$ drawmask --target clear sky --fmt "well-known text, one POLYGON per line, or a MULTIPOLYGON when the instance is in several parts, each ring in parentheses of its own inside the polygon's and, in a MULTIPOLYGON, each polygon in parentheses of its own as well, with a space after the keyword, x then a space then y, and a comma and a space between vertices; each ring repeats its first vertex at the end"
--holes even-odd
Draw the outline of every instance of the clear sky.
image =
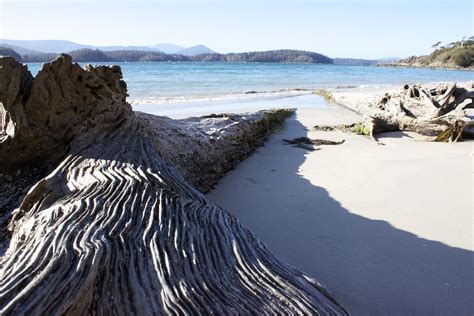
POLYGON ((432 44, 438 41, 448 43, 474 34, 473 28, 474 0, 355 0, 351 1, 337 0, 243 0, 142 0, 134 1, 112 0, 59 1, 55 0, 0 0, 0 38, 13 39, 66 39, 83 44, 100 45, 152 45, 158 43, 173 43, 185 46, 203 44, 218 52, 236 52, 285 48, 310 50, 336 57, 378 58, 387 57, 402 57, 430 52, 432 44))

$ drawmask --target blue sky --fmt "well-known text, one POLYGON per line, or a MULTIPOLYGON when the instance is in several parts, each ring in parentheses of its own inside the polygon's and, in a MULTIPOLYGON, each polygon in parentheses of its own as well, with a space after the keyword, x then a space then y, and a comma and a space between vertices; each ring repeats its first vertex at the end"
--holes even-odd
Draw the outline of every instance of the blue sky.
POLYGON ((48 0, 0 0, 0 38, 17 39, 65 39, 84 44, 101 45, 150 45, 158 43, 174 43, 186 46, 203 44, 219 52, 235 52, 284 48, 301 49, 319 52, 334 57, 378 58, 385 57, 404 57, 414 54, 423 54, 431 51, 431 45, 439 40, 446 43, 473 35, 473 0, 393 0, 389 1, 361 0, 355 1, 333 0, 295 0, 291 1, 279 0, 266 1, 262 0, 245 1, 227 0, 156 0, 123 1, 119 0, 54 1, 48 0))

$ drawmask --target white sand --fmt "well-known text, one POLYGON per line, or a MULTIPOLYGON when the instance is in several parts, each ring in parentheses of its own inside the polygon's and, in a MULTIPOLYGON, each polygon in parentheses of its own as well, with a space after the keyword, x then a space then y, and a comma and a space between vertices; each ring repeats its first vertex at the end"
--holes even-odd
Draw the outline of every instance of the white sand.
POLYGON ((263 240, 276 255, 327 285, 354 315, 472 315, 474 310, 473 221, 473 142, 452 144, 421 142, 404 133, 393 133, 383 138, 384 147, 364 137, 336 132, 315 132, 306 130, 317 124, 347 123, 360 120, 360 116, 339 106, 321 107, 322 99, 313 99, 315 106, 304 106, 287 122, 283 131, 275 135, 255 154, 243 162, 223 179, 209 197, 228 209, 263 240), (304 136, 334 140, 347 139, 344 144, 337 146, 324 146, 321 150, 312 152, 282 144, 281 138, 304 136))

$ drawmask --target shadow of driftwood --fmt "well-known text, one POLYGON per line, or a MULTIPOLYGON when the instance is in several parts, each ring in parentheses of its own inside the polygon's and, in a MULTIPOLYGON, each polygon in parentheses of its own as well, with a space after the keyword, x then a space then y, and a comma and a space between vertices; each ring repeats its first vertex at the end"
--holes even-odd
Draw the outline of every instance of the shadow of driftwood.
POLYGON ((377 135, 377 138, 381 139, 386 138, 408 138, 412 139, 413 137, 407 133, 402 131, 397 131, 393 132, 387 132, 380 134, 377 135))
POLYGON ((281 139, 301 136, 306 133, 304 126, 293 116, 287 123, 285 131, 269 140, 269 145, 261 149, 262 154, 254 155, 242 163, 239 168, 223 179, 217 189, 209 194, 210 198, 228 208, 251 230, 264 241, 272 252, 284 260, 324 283, 354 315, 471 315, 474 309, 472 299, 474 291, 473 268, 473 252, 448 246, 439 242, 421 238, 409 232, 398 229, 383 221, 368 219, 352 213, 331 197, 324 188, 313 185, 297 172, 306 158, 306 150, 279 145, 281 139), (258 197, 254 195, 258 187, 258 197))

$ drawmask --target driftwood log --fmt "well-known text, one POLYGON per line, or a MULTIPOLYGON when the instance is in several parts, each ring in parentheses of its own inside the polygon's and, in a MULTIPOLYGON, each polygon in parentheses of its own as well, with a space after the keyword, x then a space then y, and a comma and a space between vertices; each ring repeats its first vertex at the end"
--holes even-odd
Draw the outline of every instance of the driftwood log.
POLYGON ((282 121, 288 113, 275 116, 263 113, 248 119, 243 116, 217 116, 180 122, 133 112, 126 100, 126 87, 119 67, 79 67, 65 54, 48 64, 33 78, 26 67, 11 58, 0 59, 0 101, 3 107, 2 131, 0 146, 0 168, 9 183, 18 183, 22 190, 9 192, 21 202, 12 212, 11 207, 18 202, 2 190, 2 218, 7 218, 10 234, 2 235, 7 246, 0 259, 0 314, 50 315, 119 314, 155 315, 161 314, 346 314, 345 310, 324 286, 273 256, 264 245, 233 216, 207 198, 191 184, 205 191, 224 172, 246 155, 253 145, 239 138, 264 134, 277 121, 282 121), (213 174, 200 180, 198 175, 213 174), (230 165, 221 161, 233 160, 230 165))
POLYGON ((329 126, 316 126, 315 128, 321 130, 339 129, 346 131, 353 131, 363 134, 367 134, 375 138, 377 134, 393 131, 411 131, 428 136, 432 136, 434 141, 460 141, 464 138, 473 138, 474 121, 467 115, 466 110, 474 108, 474 91, 458 86, 454 83, 439 85, 435 88, 429 89, 419 85, 406 85, 400 90, 392 93, 388 93, 374 102, 360 102, 354 105, 342 102, 342 104, 363 114, 364 114, 364 121, 358 124, 328 127, 329 126))
POLYGON ((305 149, 310 151, 319 150, 320 150, 320 147, 315 147, 317 146, 330 145, 338 145, 342 144, 346 141, 345 140, 339 141, 335 141, 320 139, 311 139, 305 136, 301 137, 299 137, 291 139, 282 139, 283 142, 287 144, 292 145, 293 147, 305 149))

